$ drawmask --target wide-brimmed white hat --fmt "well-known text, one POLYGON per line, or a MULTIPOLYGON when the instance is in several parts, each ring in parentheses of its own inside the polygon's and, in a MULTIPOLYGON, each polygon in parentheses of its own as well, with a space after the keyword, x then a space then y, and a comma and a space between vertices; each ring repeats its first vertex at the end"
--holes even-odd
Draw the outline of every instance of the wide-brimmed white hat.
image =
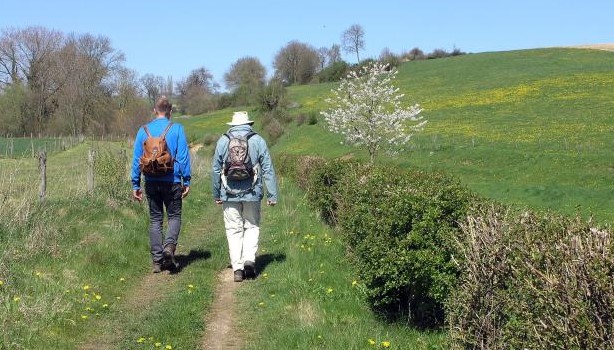
POLYGON ((232 121, 226 124, 233 126, 248 124, 252 125, 255 122, 250 120, 249 119, 248 113, 244 111, 239 111, 241 112, 234 112, 233 116, 232 117, 232 121))

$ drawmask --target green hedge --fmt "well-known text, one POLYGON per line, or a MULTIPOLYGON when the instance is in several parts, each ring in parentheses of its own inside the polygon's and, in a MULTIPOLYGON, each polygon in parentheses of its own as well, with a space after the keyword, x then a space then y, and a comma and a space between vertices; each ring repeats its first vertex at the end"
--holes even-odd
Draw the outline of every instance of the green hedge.
POLYGON ((308 199, 324 220, 336 227, 345 239, 350 257, 355 263, 369 303, 374 310, 394 320, 406 320, 414 326, 437 327, 445 323, 450 335, 452 349, 614 349, 614 239, 609 231, 581 218, 516 209, 478 197, 454 180, 444 175, 382 166, 370 166, 353 161, 327 160, 317 157, 284 156, 278 159, 282 175, 295 179, 306 192, 308 199))
POLYGON ((465 217, 473 197, 468 190, 455 181, 442 175, 413 171, 406 171, 385 167, 374 167, 352 161, 326 161, 313 157, 308 161, 304 160, 290 167, 290 175, 309 178, 302 183, 310 202, 326 222, 339 228, 343 235, 358 270, 359 277, 366 287, 366 298, 375 311, 393 320, 404 319, 417 326, 426 327, 441 326, 444 320, 444 304, 459 274, 452 259, 455 231, 459 230, 458 221, 465 217))

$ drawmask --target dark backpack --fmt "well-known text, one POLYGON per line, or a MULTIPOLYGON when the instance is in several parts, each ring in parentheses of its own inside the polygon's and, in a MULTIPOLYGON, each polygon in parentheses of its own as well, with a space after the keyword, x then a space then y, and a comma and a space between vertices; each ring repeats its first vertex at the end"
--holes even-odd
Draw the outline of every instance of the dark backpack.
POLYGON ((151 176, 162 176, 174 172, 174 161, 170 153, 169 153, 165 138, 167 133, 173 124, 169 122, 162 134, 158 137, 153 137, 148 129, 147 125, 142 126, 147 136, 143 144, 143 153, 140 159, 140 169, 143 174, 151 176))
POLYGON ((249 153, 249 145, 248 140, 257 133, 254 132, 250 132, 244 136, 233 134, 235 133, 223 134, 229 139, 227 155, 223 165, 223 173, 226 178, 235 181, 241 181, 253 178, 255 174, 254 169, 249 153))

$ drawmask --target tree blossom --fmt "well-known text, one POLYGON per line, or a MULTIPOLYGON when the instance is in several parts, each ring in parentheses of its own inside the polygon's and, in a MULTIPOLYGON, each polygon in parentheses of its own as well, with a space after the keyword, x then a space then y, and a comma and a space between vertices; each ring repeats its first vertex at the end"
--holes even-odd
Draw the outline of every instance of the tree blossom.
POLYGON ((422 110, 417 104, 404 109, 401 104, 401 100, 404 96, 392 83, 397 73, 396 69, 388 70, 386 65, 376 62, 366 66, 358 73, 353 71, 342 81, 337 89, 332 91, 333 96, 325 101, 333 107, 321 112, 327 123, 330 131, 344 136, 346 143, 359 147, 366 148, 370 156, 370 162, 374 161, 380 150, 384 150, 387 154, 395 154, 403 150, 402 146, 406 144, 415 133, 421 131, 427 122, 420 114, 422 110))

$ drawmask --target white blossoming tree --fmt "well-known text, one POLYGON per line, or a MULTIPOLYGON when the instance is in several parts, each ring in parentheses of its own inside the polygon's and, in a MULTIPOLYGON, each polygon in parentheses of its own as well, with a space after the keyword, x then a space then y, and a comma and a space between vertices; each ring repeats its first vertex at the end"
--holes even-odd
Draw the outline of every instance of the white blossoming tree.
POLYGON ((372 164, 381 149, 389 154, 395 154, 403 150, 402 148, 416 132, 421 131, 426 123, 420 115, 422 110, 418 104, 405 108, 401 105, 401 100, 404 96, 392 83, 397 74, 397 70, 387 70, 387 65, 376 62, 366 66, 358 73, 352 72, 342 81, 336 90, 332 90, 333 96, 326 100, 332 107, 321 112, 327 123, 330 131, 343 135, 346 143, 359 147, 366 148, 370 156, 372 164))

